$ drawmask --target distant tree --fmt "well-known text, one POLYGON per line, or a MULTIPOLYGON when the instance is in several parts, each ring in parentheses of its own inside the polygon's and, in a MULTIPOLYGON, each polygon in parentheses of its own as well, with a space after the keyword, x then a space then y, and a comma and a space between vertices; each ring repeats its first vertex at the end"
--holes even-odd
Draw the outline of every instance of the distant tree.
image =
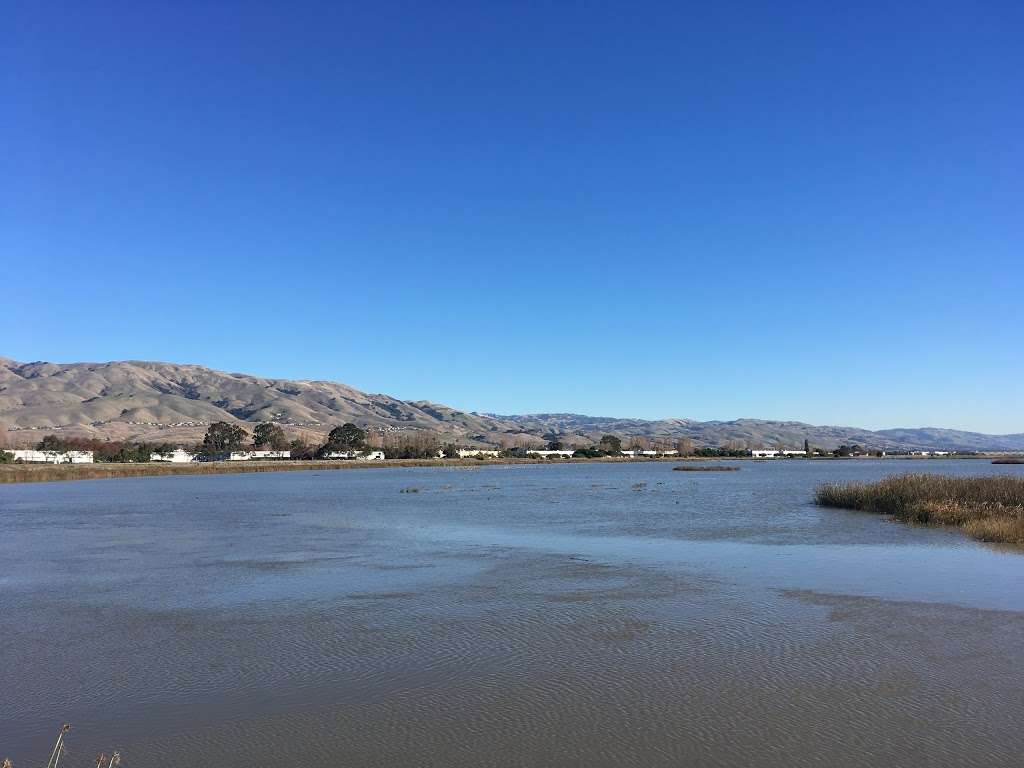
POLYGON ((444 453, 445 458, 459 458, 459 446, 454 443, 447 443, 442 445, 440 450, 444 453))
POLYGON ((239 426, 225 422, 214 422, 208 429, 198 451, 203 455, 209 455, 222 452, 241 450, 248 437, 248 433, 239 426))
POLYGON ((697 448, 694 452, 694 455, 700 457, 738 457, 748 455, 748 451, 744 448, 734 446, 697 448))
POLYGON ((385 444, 384 449, 387 458, 404 459, 425 459, 436 458, 441 446, 438 437, 435 433, 424 430, 416 430, 389 436, 385 444))
POLYGON ((361 450, 365 447, 366 433, 353 423, 347 423, 335 428, 330 431, 326 442, 322 448, 322 452, 361 450))
POLYGON ((279 425, 268 422, 258 424, 253 433, 253 443, 254 447, 258 448, 262 447, 274 450, 286 450, 289 446, 288 440, 283 430, 279 425))
POLYGON ((617 454, 621 452, 621 440, 617 436, 610 434, 604 434, 599 441, 599 448, 608 453, 617 454))
POLYGON ((64 440, 56 435, 52 434, 49 434, 44 436, 37 446, 37 450, 44 451, 62 451, 66 449, 66 445, 64 440))
POLYGON ((301 438, 295 438, 288 446, 292 459, 311 459, 315 458, 316 451, 316 447, 311 445, 305 440, 301 438))
POLYGON ((676 448, 681 456, 687 456, 693 453, 693 443, 691 439, 687 438, 681 438, 677 441, 676 448))
POLYGON ((629 449, 638 452, 649 450, 650 442, 647 438, 641 435, 634 435, 629 440, 629 449))
POLYGON ((555 451, 562 450, 563 446, 562 442, 556 439, 550 439, 547 443, 547 450, 555 451))
POLYGON ((806 455, 810 456, 811 454, 809 440, 805 438, 804 443, 804 451, 806 455))

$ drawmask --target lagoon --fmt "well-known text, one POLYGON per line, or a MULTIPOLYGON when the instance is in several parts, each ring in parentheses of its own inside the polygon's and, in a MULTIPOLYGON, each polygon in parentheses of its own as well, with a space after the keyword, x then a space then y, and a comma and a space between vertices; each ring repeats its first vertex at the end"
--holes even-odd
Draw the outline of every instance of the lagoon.
POLYGON ((62 721, 75 725, 68 743, 81 766, 99 750, 121 749, 127 765, 477 766, 880 765, 1016 765, 1023 750, 1024 555, 968 540, 956 531, 910 527, 873 515, 813 506, 813 488, 822 481, 874 480, 898 471, 1024 475, 1024 467, 968 461, 812 461, 745 462, 740 472, 680 473, 667 463, 528 465, 137 478, 0 487, 0 751, 18 766, 39 763, 62 721))

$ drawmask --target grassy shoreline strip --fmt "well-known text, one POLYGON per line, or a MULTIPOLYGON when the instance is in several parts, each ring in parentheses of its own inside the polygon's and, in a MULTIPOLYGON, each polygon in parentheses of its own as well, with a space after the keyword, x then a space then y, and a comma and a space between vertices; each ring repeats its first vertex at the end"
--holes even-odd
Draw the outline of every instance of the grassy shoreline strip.
POLYGON ((51 464, 0 464, 0 484, 124 478, 129 477, 233 474, 269 472, 323 470, 380 469, 411 467, 429 467, 467 469, 483 466, 506 465, 553 465, 585 463, 630 463, 679 461, 671 458, 648 458, 642 459, 604 457, 591 459, 556 459, 532 458, 476 459, 400 459, 381 461, 341 461, 273 460, 172 463, 146 462, 135 463, 51 464))
POLYGON ((721 472, 736 471, 740 470, 740 466, 728 465, 717 465, 711 464, 707 465, 695 464, 681 464, 673 467, 673 471, 700 472, 721 472))
POLYGON ((927 474, 904 474, 891 476, 876 482, 825 483, 816 489, 815 502, 820 506, 844 508, 889 515, 903 522, 957 527, 970 537, 983 541, 1024 545, 1024 477, 1000 475, 959 477, 927 474))

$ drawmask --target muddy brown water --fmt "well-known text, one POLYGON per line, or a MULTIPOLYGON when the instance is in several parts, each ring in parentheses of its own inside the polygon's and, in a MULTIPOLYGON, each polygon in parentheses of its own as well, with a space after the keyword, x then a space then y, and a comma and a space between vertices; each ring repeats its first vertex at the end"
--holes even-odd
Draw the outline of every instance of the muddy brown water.
POLYGON ((66 766, 90 765, 97 751, 120 748, 130 768, 167 765, 424 766, 1019 766, 1024 749, 1024 554, 977 544, 949 531, 906 526, 866 514, 813 507, 811 490, 824 479, 874 479, 899 471, 1024 474, 1024 467, 932 460, 744 463, 739 473, 677 473, 670 464, 531 466, 145 478, 2 487, 0 500, 0 757, 10 755, 17 767, 41 764, 62 721, 73 723, 66 766))

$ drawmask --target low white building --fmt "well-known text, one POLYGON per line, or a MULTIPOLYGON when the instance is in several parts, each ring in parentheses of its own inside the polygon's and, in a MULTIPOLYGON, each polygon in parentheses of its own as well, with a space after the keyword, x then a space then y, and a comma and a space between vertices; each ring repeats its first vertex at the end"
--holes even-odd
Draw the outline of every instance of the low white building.
POLYGON ((376 461, 385 459, 385 452, 378 450, 374 451, 342 451, 330 452, 324 455, 324 459, 356 460, 361 461, 376 461))
POLYGON ((620 452, 623 456, 630 457, 647 457, 670 456, 678 455, 678 450, 668 450, 664 451, 650 450, 624 450, 620 452))
POLYGON ((753 458, 776 458, 780 456, 788 457, 799 456, 806 456, 807 452, 803 450, 773 449, 759 449, 750 451, 753 458))
POLYGON ((458 457, 463 458, 486 457, 497 458, 500 452, 497 450, 473 449, 458 449, 458 457))
POLYGON ((233 451, 227 456, 227 460, 233 461, 256 460, 290 459, 290 450, 244 450, 242 451, 233 451))
POLYGON ((60 464, 69 463, 73 464, 94 463, 93 451, 68 451, 64 452, 32 450, 6 450, 5 452, 13 455, 15 461, 21 461, 27 463, 45 463, 60 464))
POLYGON ((527 450, 527 455, 539 456, 545 458, 571 458, 575 452, 574 450, 527 450))
POLYGON ((159 453, 155 452, 150 454, 150 461, 155 462, 186 463, 191 462, 196 458, 193 454, 181 448, 178 448, 173 451, 168 453, 159 453))

